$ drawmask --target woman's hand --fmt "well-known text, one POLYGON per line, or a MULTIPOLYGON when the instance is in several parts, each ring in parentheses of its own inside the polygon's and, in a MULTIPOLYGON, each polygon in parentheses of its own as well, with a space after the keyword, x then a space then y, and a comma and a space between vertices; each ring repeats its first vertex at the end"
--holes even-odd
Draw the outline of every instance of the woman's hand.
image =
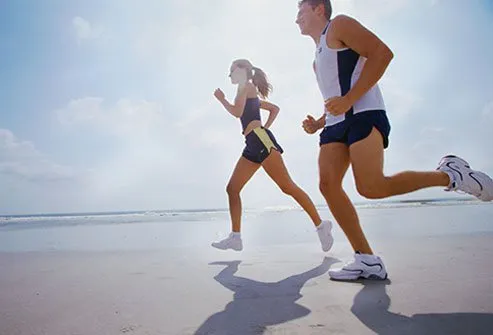
POLYGON ((214 92, 214 96, 221 102, 224 101, 225 97, 225 95, 221 89, 217 88, 214 92))

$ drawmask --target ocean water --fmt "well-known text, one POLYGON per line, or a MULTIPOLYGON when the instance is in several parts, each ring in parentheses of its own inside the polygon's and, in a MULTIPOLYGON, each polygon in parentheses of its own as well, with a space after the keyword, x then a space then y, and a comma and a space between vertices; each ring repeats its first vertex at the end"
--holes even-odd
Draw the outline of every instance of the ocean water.
MULTIPOLYGON (((65 250, 88 251, 151 250, 173 248, 194 248, 209 247, 211 242, 227 235, 230 230, 229 212, 225 209, 198 210, 117 212, 109 213, 88 213, 0 216, 0 252, 61 251, 65 250)), ((397 239, 409 236, 434 236, 442 234, 493 234, 493 203, 484 203, 469 199, 436 199, 427 200, 373 202, 356 205, 362 225, 368 237, 372 239, 388 238, 397 239)), ((242 222, 242 232, 245 244, 257 246, 288 244, 318 243, 313 226, 305 212, 297 207, 273 207, 260 209, 245 209, 242 222)), ((334 230, 336 242, 346 240, 337 224, 334 230)), ((318 208, 323 218, 333 218, 325 205, 318 208)))

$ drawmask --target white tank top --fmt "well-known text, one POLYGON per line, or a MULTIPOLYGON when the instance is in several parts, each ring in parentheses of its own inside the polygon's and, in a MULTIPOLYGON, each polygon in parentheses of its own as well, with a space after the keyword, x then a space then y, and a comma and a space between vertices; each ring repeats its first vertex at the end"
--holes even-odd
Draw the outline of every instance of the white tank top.
MULTIPOLYGON (((339 49, 332 49, 327 46, 326 35, 331 22, 329 22, 322 33, 319 44, 317 45, 315 57, 315 69, 318 85, 324 100, 332 97, 345 95, 357 81, 367 59, 361 56, 351 49, 347 48, 339 49)), ((382 95, 377 83, 354 104, 353 108, 348 112, 342 115, 334 116, 329 113, 325 109, 326 117, 325 126, 333 125, 343 121, 355 114, 371 110, 385 110, 385 107, 382 95)))

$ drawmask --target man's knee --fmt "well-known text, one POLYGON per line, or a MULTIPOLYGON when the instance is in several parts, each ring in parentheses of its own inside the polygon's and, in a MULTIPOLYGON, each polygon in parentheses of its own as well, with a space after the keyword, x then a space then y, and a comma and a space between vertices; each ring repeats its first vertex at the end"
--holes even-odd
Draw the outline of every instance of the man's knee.
POLYGON ((386 191, 385 184, 384 182, 368 181, 363 182, 359 181, 361 182, 356 182, 356 187, 359 194, 364 197, 370 199, 381 199, 386 197, 388 192, 386 191))
POLYGON ((327 179, 321 179, 319 183, 319 189, 322 194, 327 198, 335 195, 336 196, 339 194, 342 189, 342 181, 338 181, 327 179))
POLYGON ((322 194, 326 194, 326 193, 330 192, 331 186, 329 181, 324 180, 320 180, 319 185, 319 189, 322 194))

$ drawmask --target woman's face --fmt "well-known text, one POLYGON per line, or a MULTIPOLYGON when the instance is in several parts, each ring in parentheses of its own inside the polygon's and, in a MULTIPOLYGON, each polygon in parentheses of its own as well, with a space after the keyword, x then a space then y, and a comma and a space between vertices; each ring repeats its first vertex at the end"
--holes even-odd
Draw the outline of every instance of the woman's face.
POLYGON ((238 67, 237 65, 233 64, 230 69, 230 76, 232 84, 244 84, 247 80, 247 76, 246 69, 238 67))

